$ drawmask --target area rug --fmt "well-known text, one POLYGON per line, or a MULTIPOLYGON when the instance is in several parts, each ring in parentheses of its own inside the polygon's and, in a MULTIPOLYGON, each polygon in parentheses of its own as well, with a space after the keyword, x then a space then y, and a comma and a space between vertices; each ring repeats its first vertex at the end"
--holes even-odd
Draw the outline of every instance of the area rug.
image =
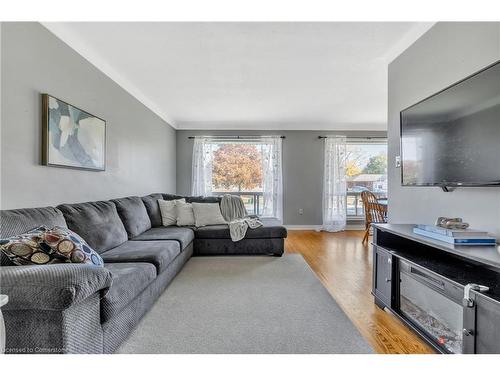
POLYGON ((280 257, 237 256, 229 257, 193 257, 145 316, 132 334, 119 349, 117 353, 263 353, 373 353, 371 348, 320 282, 303 258, 298 253, 280 257))

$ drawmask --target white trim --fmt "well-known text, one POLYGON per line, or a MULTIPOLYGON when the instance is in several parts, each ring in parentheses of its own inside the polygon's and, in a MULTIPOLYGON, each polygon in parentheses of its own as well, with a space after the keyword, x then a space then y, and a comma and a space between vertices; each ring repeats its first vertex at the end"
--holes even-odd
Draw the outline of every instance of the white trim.
POLYGON ((327 131, 334 131, 338 132, 345 131, 387 131, 387 122, 357 123, 340 123, 318 122, 308 122, 307 129, 304 128, 304 121, 298 122, 289 121, 287 122, 243 122, 239 121, 227 122, 208 121, 196 122, 182 122, 180 121, 176 123, 176 129, 183 130, 256 130, 269 130, 273 131, 294 130, 327 131))
MULTIPOLYGON (((293 231, 294 230, 305 230, 320 231, 322 226, 323 225, 284 225, 285 229, 293 231)), ((346 229, 347 231, 354 230, 364 230, 365 228, 364 223, 359 223, 361 224, 347 224, 346 229)))
POLYGON ((288 230, 310 230, 319 231, 321 227, 321 225, 284 225, 284 227, 288 230))
POLYGON ((364 222, 362 222, 358 224, 347 224, 346 226, 346 230, 364 230, 365 228, 364 222))
POLYGON ((114 68, 97 53, 82 38, 77 35, 62 23, 54 22, 41 22, 42 25, 71 48, 83 57, 122 88, 175 129, 178 129, 172 118, 162 110, 158 104, 157 104, 114 68))

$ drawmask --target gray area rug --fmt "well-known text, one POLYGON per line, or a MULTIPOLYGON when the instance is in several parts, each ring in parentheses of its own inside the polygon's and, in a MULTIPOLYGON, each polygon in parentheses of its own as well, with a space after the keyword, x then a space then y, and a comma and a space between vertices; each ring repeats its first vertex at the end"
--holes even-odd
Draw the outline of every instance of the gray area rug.
POLYGON ((121 347, 117 353, 322 353, 372 353, 373 351, 321 283, 300 255, 294 254, 281 257, 193 257, 139 324, 137 328, 121 347))

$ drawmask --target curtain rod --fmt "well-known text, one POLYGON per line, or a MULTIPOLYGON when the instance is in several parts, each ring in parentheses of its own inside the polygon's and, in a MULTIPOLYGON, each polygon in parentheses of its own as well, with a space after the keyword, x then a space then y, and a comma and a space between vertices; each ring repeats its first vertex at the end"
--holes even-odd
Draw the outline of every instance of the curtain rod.
MULTIPOLYGON (((268 138, 275 137, 273 136, 238 136, 240 135, 234 136, 219 136, 213 135, 215 136, 199 136, 199 138, 215 138, 234 139, 251 139, 268 138)), ((193 136, 189 136, 188 139, 194 139, 197 137, 193 136)), ((283 136, 278 136, 282 139, 284 139, 287 137, 283 136)))
POLYGON ((363 137, 355 136, 344 136, 339 135, 335 136, 318 136, 318 139, 322 139, 340 137, 344 137, 350 139, 387 139, 387 137, 379 136, 367 136, 363 137))

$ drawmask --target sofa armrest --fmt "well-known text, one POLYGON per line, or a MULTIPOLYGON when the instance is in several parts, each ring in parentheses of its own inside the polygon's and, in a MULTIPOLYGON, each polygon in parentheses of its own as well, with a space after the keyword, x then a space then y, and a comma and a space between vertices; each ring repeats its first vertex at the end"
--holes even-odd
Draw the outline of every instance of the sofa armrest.
POLYGON ((108 269, 91 265, 71 264, 53 264, 51 265, 21 266, 6 266, 0 267, 0 292, 9 296, 9 303, 2 308, 6 310, 27 310, 31 309, 44 310, 63 310, 86 299, 98 291, 103 296, 112 284, 112 275, 108 269))

